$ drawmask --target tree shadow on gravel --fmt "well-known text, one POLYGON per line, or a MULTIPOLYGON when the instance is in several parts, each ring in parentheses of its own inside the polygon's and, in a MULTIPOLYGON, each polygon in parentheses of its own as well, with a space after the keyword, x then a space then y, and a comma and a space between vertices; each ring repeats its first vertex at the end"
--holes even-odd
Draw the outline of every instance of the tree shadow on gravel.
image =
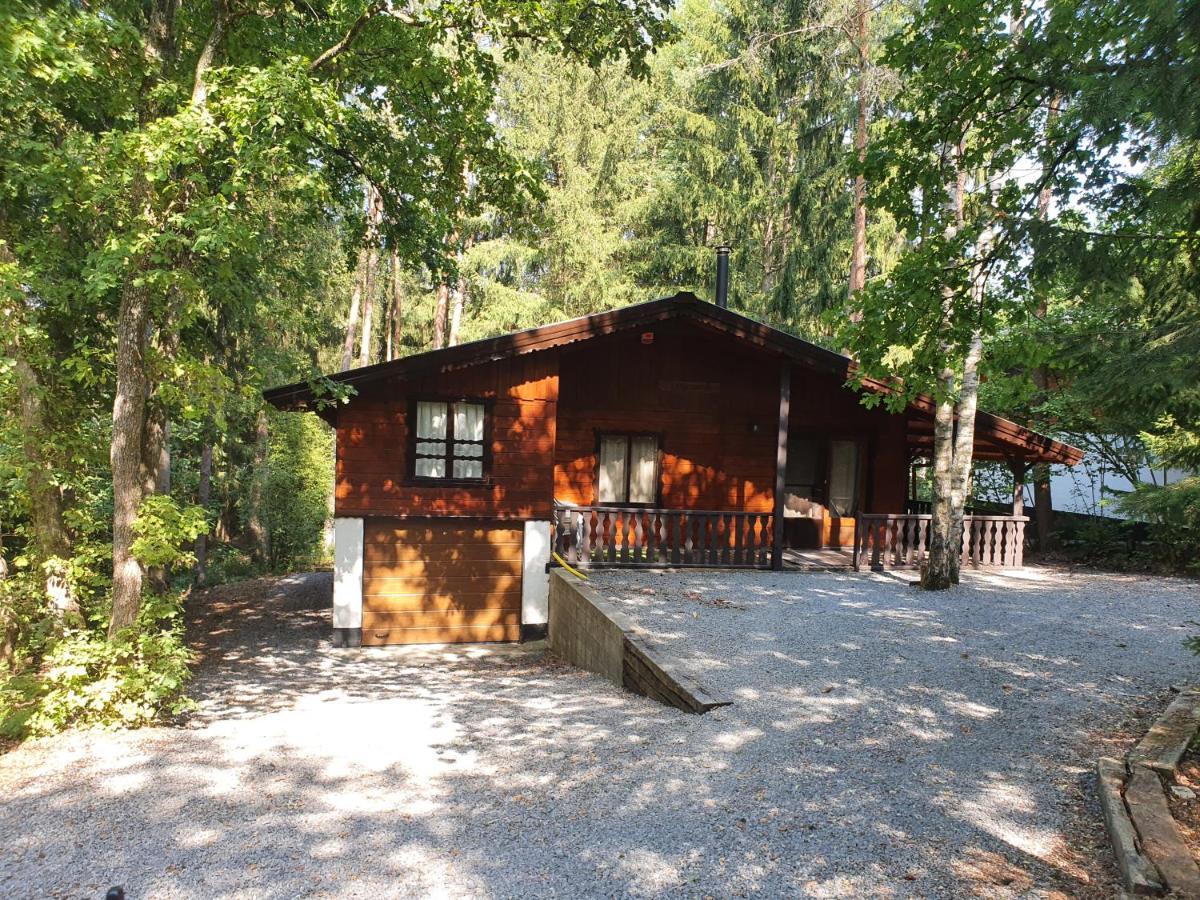
MULTIPOLYGON (((328 575, 301 576, 196 597, 189 614, 203 640, 194 693, 201 707, 183 727, 118 734, 78 733, 20 748, 0 762, 0 787, 7 791, 0 833, 0 886, 36 896, 97 896, 117 882, 135 897, 629 896, 1052 896, 1111 896, 1111 878, 1092 830, 1077 831, 1071 802, 1092 794, 1088 769, 1071 747, 1134 704, 1155 705, 1160 682, 1186 666, 1142 616, 1109 633, 1102 604, 1084 595, 1021 609, 1016 592, 980 591, 932 602, 890 584, 882 595, 843 575, 739 580, 707 573, 673 583, 700 599, 643 594, 642 617, 661 604, 661 638, 734 697, 735 705, 695 717, 628 694, 533 647, 334 651, 328 643, 328 575), (1062 629, 1101 629, 1107 650, 1091 655, 1050 631, 1056 621, 1062 629), (1011 604, 1008 616, 980 617, 982 604, 1011 604), (1065 624, 1087 607, 1098 624, 1065 624), (738 608, 702 604, 705 599, 726 598, 738 608), (731 625, 739 640, 720 644, 731 625)), ((661 593, 666 581, 639 576, 661 593)))

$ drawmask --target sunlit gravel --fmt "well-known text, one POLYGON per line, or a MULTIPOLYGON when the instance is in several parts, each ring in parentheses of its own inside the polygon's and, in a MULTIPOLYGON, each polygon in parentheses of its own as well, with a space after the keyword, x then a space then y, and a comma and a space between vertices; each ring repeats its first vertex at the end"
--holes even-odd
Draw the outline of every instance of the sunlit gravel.
POLYGON ((0 887, 11 897, 95 897, 121 883, 129 898, 766 896, 1111 897, 1114 890, 1092 785, 1091 764, 1112 734, 1134 733, 1165 702, 1170 685, 1196 679, 1200 668, 1180 643, 1200 616, 1200 590, 1195 582, 1031 570, 1015 576, 971 576, 955 591, 927 595, 889 576, 782 573, 597 573, 592 583, 630 612, 656 645, 678 656, 710 690, 735 702, 700 718, 670 710, 565 665, 535 648, 335 650, 328 645, 328 575, 301 576, 215 593, 195 613, 209 639, 195 689, 200 708, 183 726, 128 733, 78 733, 28 743, 0 759, 0 887))

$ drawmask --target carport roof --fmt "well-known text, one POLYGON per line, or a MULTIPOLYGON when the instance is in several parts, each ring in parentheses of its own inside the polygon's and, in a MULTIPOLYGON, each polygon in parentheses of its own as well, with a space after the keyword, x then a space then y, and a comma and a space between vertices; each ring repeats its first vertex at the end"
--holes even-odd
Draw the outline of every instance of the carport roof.
MULTIPOLYGON (((386 380, 445 371, 572 344, 673 319, 687 319, 704 328, 715 331, 807 367, 851 380, 858 367, 851 357, 831 351, 706 301, 685 290, 669 297, 485 339, 325 376, 330 382, 357 387, 386 380)), ((1061 463, 1073 465, 1084 457, 1081 450, 1003 418, 981 411, 976 416, 976 457, 987 459, 1017 459, 1032 463, 1061 463)), ((911 452, 927 454, 932 442, 933 399, 920 395, 910 401, 908 408, 908 443, 911 452)), ((281 410, 305 410, 317 407, 314 382, 307 380, 263 391, 265 400, 281 410)), ((860 379, 867 390, 890 394, 895 388, 875 379, 860 379)))

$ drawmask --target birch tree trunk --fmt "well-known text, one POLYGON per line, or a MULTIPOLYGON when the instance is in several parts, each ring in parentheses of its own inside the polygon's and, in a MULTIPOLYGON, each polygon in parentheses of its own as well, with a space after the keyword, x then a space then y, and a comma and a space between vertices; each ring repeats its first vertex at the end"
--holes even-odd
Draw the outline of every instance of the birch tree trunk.
MULTIPOLYGON (((957 582, 961 552, 962 510, 955 511, 955 398, 958 376, 954 362, 957 348, 949 341, 943 339, 939 348, 944 363, 938 377, 939 394, 934 417, 932 500, 929 553, 921 573, 921 586, 927 590, 945 590, 957 582)), ((947 237, 952 238, 960 232, 963 222, 963 204, 965 188, 965 174, 956 162, 955 179, 949 190, 948 203, 950 222, 947 228, 947 237)), ((943 315, 947 326, 954 316, 957 299, 953 287, 943 289, 943 315)), ((956 160, 961 158, 961 148, 956 148, 956 160)))
POLYGON ((945 397, 939 400, 935 409, 934 426, 932 493, 929 552, 921 573, 921 586, 927 590, 942 590, 948 588, 957 581, 958 557, 961 549, 955 547, 955 540, 952 483, 954 444, 954 403, 952 398, 955 376, 953 369, 948 366, 941 371, 939 383, 945 397))

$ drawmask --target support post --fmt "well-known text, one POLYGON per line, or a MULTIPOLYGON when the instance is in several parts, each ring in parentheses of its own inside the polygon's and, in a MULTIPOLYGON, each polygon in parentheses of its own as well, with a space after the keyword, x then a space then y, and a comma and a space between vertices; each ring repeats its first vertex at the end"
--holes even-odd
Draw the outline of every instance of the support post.
POLYGON ((1024 515, 1024 494, 1025 476, 1027 468, 1023 461, 1009 458, 1009 466, 1013 476, 1012 509, 1012 516, 1019 517, 1024 515))
POLYGON ((778 429, 774 494, 773 535, 771 554, 771 570, 781 570, 783 561, 784 513, 784 495, 787 460, 790 407, 791 368, 790 361, 784 361, 780 368, 778 429))

